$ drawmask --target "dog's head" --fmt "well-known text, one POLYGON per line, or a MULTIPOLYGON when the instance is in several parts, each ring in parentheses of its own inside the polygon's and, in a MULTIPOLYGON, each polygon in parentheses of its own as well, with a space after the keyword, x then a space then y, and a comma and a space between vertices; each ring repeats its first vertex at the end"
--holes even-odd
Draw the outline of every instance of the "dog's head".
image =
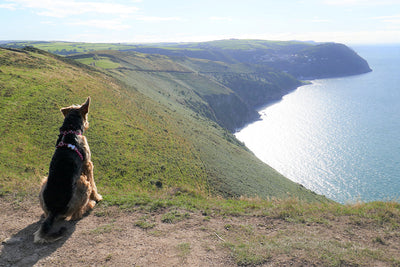
POLYGON ((79 115, 82 119, 84 130, 87 130, 89 126, 88 117, 89 108, 90 102, 90 96, 89 96, 86 101, 86 102, 81 105, 73 105, 68 107, 62 108, 60 110, 64 116, 65 118, 69 115, 79 115))

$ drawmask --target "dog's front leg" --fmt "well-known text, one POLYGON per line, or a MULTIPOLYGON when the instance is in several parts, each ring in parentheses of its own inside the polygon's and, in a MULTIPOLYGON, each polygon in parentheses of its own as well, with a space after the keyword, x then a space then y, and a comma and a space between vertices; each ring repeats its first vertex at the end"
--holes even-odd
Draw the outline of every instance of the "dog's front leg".
POLYGON ((90 196, 90 199, 94 200, 97 202, 101 201, 103 199, 101 195, 99 194, 98 193, 97 188, 94 181, 93 170, 94 166, 91 160, 91 154, 89 146, 87 140, 85 136, 81 136, 83 144, 86 154, 86 161, 84 164, 83 168, 82 173, 87 176, 87 180, 89 181, 92 188, 92 192, 90 196))
POLYGON ((86 164, 86 169, 85 167, 84 173, 87 177, 88 181, 89 181, 92 188, 92 192, 90 196, 90 199, 92 199, 98 202, 102 200, 102 196, 98 193, 96 185, 94 179, 93 173, 93 169, 94 167, 92 162, 90 161, 89 160, 86 164))

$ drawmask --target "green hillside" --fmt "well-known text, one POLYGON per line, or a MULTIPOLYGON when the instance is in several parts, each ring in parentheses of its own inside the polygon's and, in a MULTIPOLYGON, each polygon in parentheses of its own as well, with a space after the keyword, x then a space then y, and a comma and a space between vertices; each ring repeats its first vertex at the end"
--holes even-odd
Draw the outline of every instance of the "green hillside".
POLYGON ((223 62, 183 57, 170 57, 154 54, 144 54, 131 51, 126 52, 114 51, 97 51, 68 57, 89 65, 103 67, 118 78, 133 86, 151 98, 171 105, 186 106, 196 113, 212 120, 231 131, 233 131, 258 118, 256 108, 270 102, 278 100, 290 90, 299 87, 302 83, 286 73, 276 71, 270 68, 239 63, 231 64, 223 62), (152 83, 142 87, 139 81, 144 79, 152 83))
MULTIPOLYGON (((283 198, 292 196, 307 200, 326 200, 287 179, 268 166, 262 163, 227 131, 208 117, 212 117, 205 101, 194 87, 199 86, 205 81, 200 74, 193 73, 186 65, 174 64, 167 58, 153 58, 147 55, 133 54, 138 70, 111 67, 112 75, 102 69, 89 67, 76 61, 59 57, 40 50, 29 48, 24 50, 0 49, 0 124, 2 143, 0 154, 0 194, 37 190, 41 177, 46 175, 62 119, 59 108, 75 103, 81 103, 89 94, 93 99, 89 117, 90 127, 86 134, 91 148, 95 171, 95 178, 100 191, 106 199, 117 201, 128 196, 156 193, 181 192, 205 196, 211 194, 226 196, 257 195, 264 198, 273 197, 283 198), (186 79, 199 75, 198 82, 186 79), (189 74, 180 80, 176 75, 189 74), (153 64, 153 70, 145 69, 153 64)), ((226 93, 230 90, 217 82, 204 91, 204 95, 214 91, 226 93)))
POLYGON ((168 119, 171 115, 169 111, 158 107, 154 102, 135 91, 128 88, 109 76, 62 59, 40 51, 13 51, 1 50, 1 124, 3 145, 0 153, 1 163, 1 191, 6 192, 24 188, 28 190, 37 183, 41 176, 46 175, 49 162, 54 149, 54 143, 58 134, 58 128, 63 120, 58 108, 75 103, 79 103, 88 95, 93 97, 93 105, 90 112, 90 127, 87 134, 93 153, 98 183, 108 190, 123 188, 127 190, 135 188, 151 189, 153 183, 159 180, 166 186, 188 186, 193 190, 205 191, 207 185, 203 168, 195 159, 196 155, 192 150, 192 145, 175 131, 175 121, 168 119), (165 177, 176 177, 176 179, 165 179, 165 177))

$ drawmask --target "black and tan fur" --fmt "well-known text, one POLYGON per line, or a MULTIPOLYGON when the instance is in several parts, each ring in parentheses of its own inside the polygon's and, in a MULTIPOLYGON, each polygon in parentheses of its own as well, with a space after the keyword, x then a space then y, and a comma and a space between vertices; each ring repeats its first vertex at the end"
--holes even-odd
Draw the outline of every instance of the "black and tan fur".
POLYGON ((60 129, 60 134, 56 143, 56 149, 51 161, 49 171, 49 176, 42 181, 40 196, 40 203, 46 217, 39 229, 34 234, 34 243, 43 243, 52 242, 62 237, 66 229, 62 228, 56 230, 52 229, 54 221, 66 219, 75 220, 82 218, 85 213, 93 208, 98 201, 102 200, 102 196, 97 191, 93 176, 93 164, 91 160, 91 154, 87 140, 83 133, 88 128, 89 124, 87 119, 90 102, 90 97, 88 97, 85 103, 79 106, 72 106, 60 109, 64 117, 64 121, 60 129), (76 147, 79 152, 65 146, 59 146, 60 142, 71 145, 76 147))

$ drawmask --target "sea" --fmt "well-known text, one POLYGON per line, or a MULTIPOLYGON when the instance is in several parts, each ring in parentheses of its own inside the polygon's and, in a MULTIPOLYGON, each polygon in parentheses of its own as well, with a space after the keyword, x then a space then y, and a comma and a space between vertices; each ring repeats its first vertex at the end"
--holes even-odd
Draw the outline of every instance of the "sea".
POLYGON ((314 191, 340 203, 349 203, 379 201, 400 201, 400 45, 351 46, 360 56, 367 60, 373 72, 349 77, 311 80, 311 84, 303 86, 284 96, 282 100, 258 110, 262 118, 236 132, 235 136, 240 140, 260 159, 288 178, 314 191))

